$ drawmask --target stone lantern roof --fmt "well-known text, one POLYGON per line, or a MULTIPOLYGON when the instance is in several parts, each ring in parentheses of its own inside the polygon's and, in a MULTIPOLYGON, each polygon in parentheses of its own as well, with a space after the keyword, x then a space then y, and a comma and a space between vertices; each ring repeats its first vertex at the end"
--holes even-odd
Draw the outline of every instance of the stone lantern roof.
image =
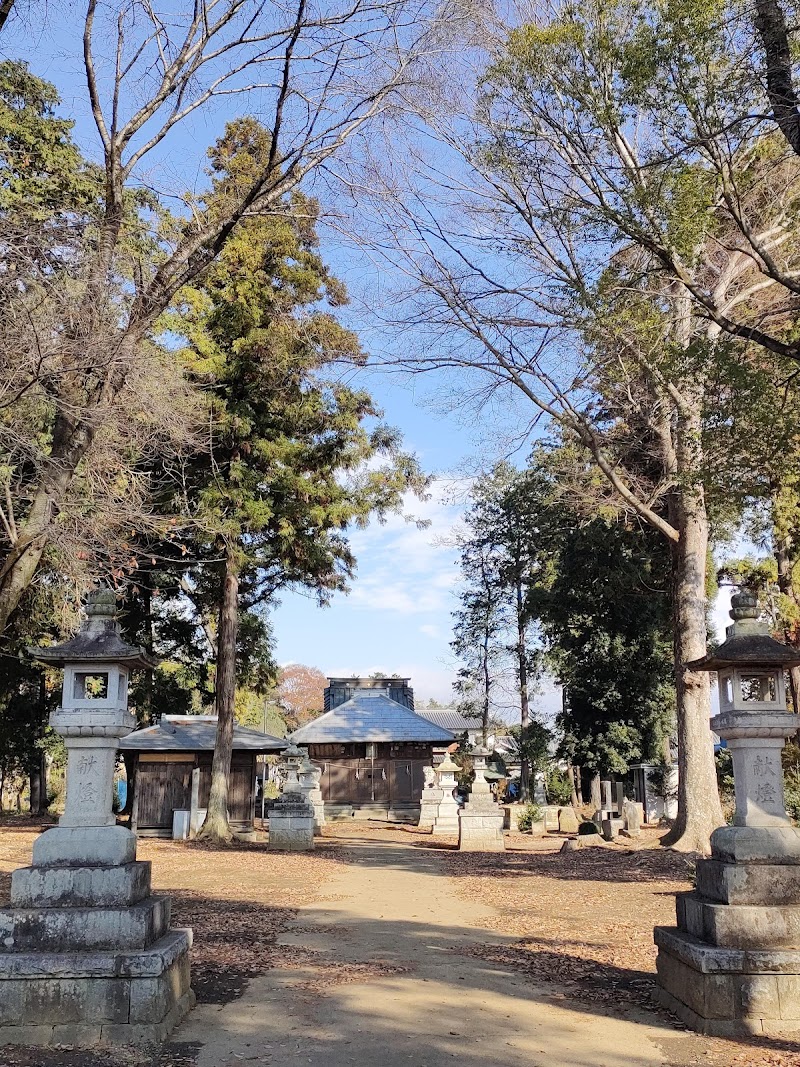
POLYGON ((736 666, 755 668, 788 668, 800 664, 800 651, 772 638, 764 624, 758 621, 759 614, 756 597, 747 590, 734 595, 731 600, 731 615, 735 622, 727 628, 726 640, 706 657, 686 663, 687 668, 700 671, 717 671, 736 666))
POLYGON ((111 589, 99 589, 91 594, 85 607, 86 617, 82 622, 78 633, 68 640, 56 645, 41 647, 33 647, 28 650, 35 659, 52 666, 63 667, 70 663, 112 663, 123 664, 130 668, 155 668, 158 663, 156 658, 146 653, 143 648, 130 645, 122 639, 116 614, 116 597, 111 589))

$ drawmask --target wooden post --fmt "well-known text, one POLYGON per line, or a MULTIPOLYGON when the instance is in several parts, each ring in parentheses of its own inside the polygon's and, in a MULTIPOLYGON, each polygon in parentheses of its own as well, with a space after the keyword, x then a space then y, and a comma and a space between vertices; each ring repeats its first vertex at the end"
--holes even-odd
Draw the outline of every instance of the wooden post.
POLYGON ((133 799, 131 808, 130 823, 130 829, 135 835, 138 830, 138 817, 139 795, 137 777, 138 779, 138 758, 137 760, 132 782, 129 782, 129 788, 133 788, 133 799))
POLYGON ((196 837, 197 831, 195 827, 199 805, 200 771, 200 767, 194 767, 191 773, 190 823, 189 824, 189 839, 196 837))

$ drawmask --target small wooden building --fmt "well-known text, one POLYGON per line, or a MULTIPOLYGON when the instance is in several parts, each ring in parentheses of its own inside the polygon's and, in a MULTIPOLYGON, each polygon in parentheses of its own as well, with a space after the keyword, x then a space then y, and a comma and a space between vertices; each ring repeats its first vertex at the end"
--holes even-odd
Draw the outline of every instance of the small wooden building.
POLYGON ((413 692, 405 679, 388 678, 370 679, 331 679, 326 695, 326 705, 330 710, 293 733, 291 741, 309 749, 309 757, 322 767, 321 785, 327 816, 364 814, 398 820, 413 819, 417 816, 424 782, 424 768, 433 764, 433 745, 448 745, 454 742, 453 733, 432 723, 413 711, 413 692))
MULTIPOLYGON (((131 829, 143 836, 172 837, 174 811, 191 809, 192 773, 197 768, 199 777, 198 810, 207 807, 210 792, 211 770, 217 723, 217 717, 200 715, 176 716, 164 715, 157 725, 135 731, 121 740, 120 749, 125 761, 130 792, 131 829)), ((256 756, 279 752, 287 746, 286 740, 236 725, 234 731, 229 800, 229 818, 235 831, 252 828, 255 811, 256 783, 256 756)))

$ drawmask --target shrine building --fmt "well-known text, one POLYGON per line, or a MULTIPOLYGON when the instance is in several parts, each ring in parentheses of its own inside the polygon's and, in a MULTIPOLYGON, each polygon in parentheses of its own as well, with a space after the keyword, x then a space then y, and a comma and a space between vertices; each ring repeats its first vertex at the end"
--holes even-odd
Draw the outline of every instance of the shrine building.
POLYGON ((354 678, 329 678, 324 694, 324 714, 291 734, 292 743, 308 748, 310 759, 323 768, 321 784, 327 817, 349 817, 388 819, 394 821, 417 821, 424 782, 424 768, 433 764, 433 749, 453 744, 455 735, 415 712, 413 691, 407 678, 354 678))

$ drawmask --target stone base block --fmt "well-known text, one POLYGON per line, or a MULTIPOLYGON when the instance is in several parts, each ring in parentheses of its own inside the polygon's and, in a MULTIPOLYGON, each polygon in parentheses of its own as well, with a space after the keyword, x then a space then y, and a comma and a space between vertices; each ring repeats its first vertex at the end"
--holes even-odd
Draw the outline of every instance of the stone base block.
POLYGON ((800 864, 800 830, 790 826, 774 827, 744 826, 725 826, 716 829, 711 836, 712 858, 726 863, 745 864, 795 865, 800 864))
POLYGON ((474 852, 501 852, 505 850, 505 842, 501 832, 487 830, 482 832, 462 832, 459 837, 459 850, 474 852))
POLYGON ((349 804, 334 804, 326 803, 325 809, 326 813, 326 818, 331 821, 353 819, 355 810, 353 805, 349 804))
POLYGON ((465 851, 504 851, 505 845, 503 831, 504 813, 495 805, 470 809, 472 806, 468 804, 459 814, 459 849, 465 851))
POLYGON ((59 825, 47 830, 36 839, 33 846, 32 863, 33 867, 68 866, 86 867, 91 866, 115 866, 131 864, 136 858, 136 836, 123 826, 81 827, 68 827, 59 825))
POLYGON ((685 932, 669 928, 655 928, 655 940, 659 948, 657 963, 659 998, 662 1003, 688 1025, 702 1033, 718 1036, 741 1036, 751 1034, 788 1034, 800 1030, 800 951, 767 951, 732 949, 707 945, 685 932))
POLYGON ((386 816, 388 821, 394 823, 415 825, 419 822, 420 809, 419 805, 411 805, 404 806, 398 805, 389 809, 386 816))
POLYGON ((104 1041, 136 1042, 163 1039, 195 1002, 190 987, 189 956, 191 930, 172 930, 145 950, 128 952, 32 953, 8 953, 0 956, 0 1043, 61 1043, 92 1045, 104 1041))
POLYGON ((608 841, 614 840, 624 828, 624 820, 619 818, 604 818, 601 825, 603 838, 608 841))
POLYGON ((17 869, 12 873, 11 890, 11 905, 20 908, 67 906, 72 907, 90 906, 133 905, 150 895, 151 866, 149 861, 137 861, 117 867, 29 867, 17 869))
POLYGON ((676 904, 678 928, 713 946, 736 948, 792 948, 800 944, 800 905, 753 905, 723 904, 706 900, 694 892, 677 895, 676 904))
POLYGON ((459 832, 459 820, 457 815, 449 817, 436 818, 433 827, 433 833, 437 835, 458 836, 459 832))
POLYGON ((783 905, 800 904, 800 865, 751 863, 728 863, 714 859, 702 859, 697 861, 696 872, 696 885, 699 894, 711 901, 734 905, 783 905))
POLYGON ((272 849, 292 851, 309 850, 314 848, 314 825, 313 816, 300 816, 276 817, 274 812, 270 814, 269 827, 268 847, 272 849))
POLYGON ((558 830, 559 826, 559 821, 558 816, 559 808, 555 806, 545 805, 541 810, 546 830, 558 830))
POLYGON ((161 938, 169 930, 170 910, 170 898, 163 896, 152 896, 129 907, 77 907, 0 909, 0 953, 35 952, 72 952, 84 950, 142 949, 161 938))

